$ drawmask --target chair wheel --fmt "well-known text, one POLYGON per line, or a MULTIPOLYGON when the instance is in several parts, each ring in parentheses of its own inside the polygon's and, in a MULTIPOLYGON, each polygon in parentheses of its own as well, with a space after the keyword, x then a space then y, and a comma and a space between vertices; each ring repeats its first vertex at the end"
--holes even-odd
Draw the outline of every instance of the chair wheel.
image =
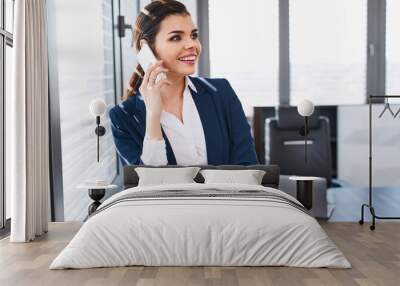
POLYGON ((370 228, 370 230, 375 230, 375 226, 373 225, 371 225, 370 228))
POLYGON ((365 224, 364 223, 363 220, 359 220, 358 224, 359 223, 361 225, 365 224))

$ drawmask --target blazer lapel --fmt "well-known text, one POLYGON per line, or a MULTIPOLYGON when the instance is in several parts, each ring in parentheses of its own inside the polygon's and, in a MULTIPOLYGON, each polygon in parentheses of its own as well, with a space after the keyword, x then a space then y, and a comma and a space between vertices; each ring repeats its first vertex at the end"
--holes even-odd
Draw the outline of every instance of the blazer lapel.
POLYGON ((220 130, 220 124, 215 107, 213 96, 214 91, 210 88, 205 86, 199 79, 190 77, 191 80, 196 87, 197 93, 191 89, 190 90, 193 99, 198 111, 203 128, 206 144, 207 156, 208 164, 212 165, 216 165, 223 161, 223 153, 221 137, 220 130))

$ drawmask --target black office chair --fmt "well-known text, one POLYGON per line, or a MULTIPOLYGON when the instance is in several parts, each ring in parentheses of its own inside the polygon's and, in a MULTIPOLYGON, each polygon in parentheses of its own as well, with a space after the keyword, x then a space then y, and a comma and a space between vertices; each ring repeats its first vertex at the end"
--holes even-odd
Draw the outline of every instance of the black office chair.
POLYGON ((307 148, 307 163, 305 162, 304 147, 304 136, 300 135, 300 130, 304 125, 304 118, 298 114, 296 107, 279 107, 277 111, 277 117, 267 119, 267 125, 269 129, 269 164, 276 164, 280 166, 281 174, 289 175, 312 176, 322 177, 326 179, 328 188, 331 184, 332 167, 331 162, 331 146, 330 139, 329 120, 327 117, 319 116, 317 109, 309 119, 309 128, 307 148))

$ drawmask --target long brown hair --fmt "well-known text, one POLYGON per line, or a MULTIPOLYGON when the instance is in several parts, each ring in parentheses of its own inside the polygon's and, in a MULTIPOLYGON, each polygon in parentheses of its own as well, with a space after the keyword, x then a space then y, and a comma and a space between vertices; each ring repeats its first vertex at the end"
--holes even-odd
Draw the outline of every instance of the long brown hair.
MULTIPOLYGON (((173 0, 158 0, 152 2, 146 6, 144 8, 139 14, 133 28, 133 41, 136 51, 140 51, 140 42, 142 39, 146 40, 153 52, 155 51, 154 45, 156 36, 160 28, 161 23, 167 16, 174 15, 190 15, 190 14, 183 3, 173 0)), ((135 95, 141 85, 144 72, 141 66, 137 65, 136 69, 130 78, 128 87, 123 96, 123 101, 135 95)))

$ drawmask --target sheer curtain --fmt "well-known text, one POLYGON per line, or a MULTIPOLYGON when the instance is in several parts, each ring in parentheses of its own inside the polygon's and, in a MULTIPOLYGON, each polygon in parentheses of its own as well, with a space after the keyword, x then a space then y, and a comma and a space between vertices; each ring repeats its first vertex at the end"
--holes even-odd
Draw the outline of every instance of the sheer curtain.
POLYGON ((46 0, 22 0, 15 2, 15 17, 14 21, 15 33, 13 55, 12 93, 6 100, 6 187, 11 189, 11 242, 28 242, 47 231, 48 225, 49 164, 48 104, 48 75, 47 42, 46 0))

